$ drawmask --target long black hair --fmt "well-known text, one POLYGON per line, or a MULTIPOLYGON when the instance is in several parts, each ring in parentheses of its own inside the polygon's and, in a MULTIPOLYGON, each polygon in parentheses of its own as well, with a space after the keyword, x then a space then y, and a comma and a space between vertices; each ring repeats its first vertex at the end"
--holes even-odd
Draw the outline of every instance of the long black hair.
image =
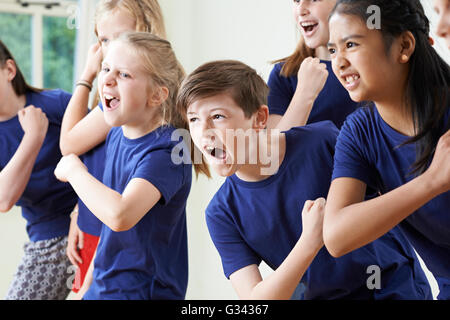
POLYGON ((4 43, 0 39, 0 68, 4 68, 7 61, 10 60, 14 61, 16 68, 16 74, 12 82, 12 86, 17 96, 21 96, 29 92, 40 92, 44 90, 30 86, 25 79, 14 58, 4 43))
POLYGON ((411 169, 413 174, 423 173, 429 165, 433 157, 439 137, 450 128, 450 121, 445 118, 450 106, 449 86, 450 82, 450 67, 437 53, 430 42, 430 23, 419 0, 338 0, 330 15, 336 14, 351 15, 359 17, 366 22, 373 13, 368 13, 368 8, 373 5, 379 6, 381 14, 381 30, 387 53, 390 50, 393 40, 405 32, 410 31, 414 36, 416 43, 415 50, 409 61, 409 72, 405 97, 406 105, 410 107, 416 135, 404 143, 407 144, 416 143, 416 160, 411 169))

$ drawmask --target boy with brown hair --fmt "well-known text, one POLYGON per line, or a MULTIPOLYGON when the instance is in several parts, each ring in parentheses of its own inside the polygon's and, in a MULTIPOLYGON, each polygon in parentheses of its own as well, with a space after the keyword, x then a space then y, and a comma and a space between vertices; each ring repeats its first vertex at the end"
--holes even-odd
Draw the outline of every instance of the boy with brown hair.
POLYGON ((334 147, 338 131, 332 122, 327 121, 290 129, 285 132, 265 130, 268 118, 267 97, 268 89, 263 79, 251 68, 240 62, 228 60, 212 62, 202 65, 184 80, 178 96, 177 107, 179 113, 186 116, 194 144, 219 175, 228 177, 206 209, 206 220, 211 237, 221 257, 225 275, 229 278, 239 297, 243 299, 385 299, 424 299, 421 286, 427 287, 425 275, 413 258, 414 254, 395 234, 388 235, 339 259, 332 258, 323 246, 322 229, 325 199, 329 188, 333 165, 334 147), (368 286, 368 266, 379 265, 381 288, 368 286), (258 267, 261 261, 265 261, 275 272, 263 280, 258 267))

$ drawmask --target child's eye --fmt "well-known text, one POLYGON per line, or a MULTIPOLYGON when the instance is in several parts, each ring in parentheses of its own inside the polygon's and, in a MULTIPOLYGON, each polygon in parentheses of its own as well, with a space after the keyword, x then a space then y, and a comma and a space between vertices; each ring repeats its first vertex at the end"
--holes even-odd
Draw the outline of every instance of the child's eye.
POLYGON ((214 119, 212 120, 217 120, 225 118, 223 115, 217 114, 212 117, 214 119))
POLYGON ((193 117, 189 119, 189 122, 192 123, 196 122, 198 119, 199 118, 193 117))
POLYGON ((124 78, 130 78, 130 75, 126 73, 122 73, 124 72, 120 73, 120 76, 124 78))
POLYGON ((111 70, 107 67, 102 67, 101 71, 105 73, 107 73, 111 70))
POLYGON ((358 45, 356 43, 352 42, 347 42, 346 45, 347 49, 348 48, 356 47, 358 45))
POLYGON ((335 54, 336 53, 336 49, 334 48, 329 48, 328 50, 331 55, 335 54))

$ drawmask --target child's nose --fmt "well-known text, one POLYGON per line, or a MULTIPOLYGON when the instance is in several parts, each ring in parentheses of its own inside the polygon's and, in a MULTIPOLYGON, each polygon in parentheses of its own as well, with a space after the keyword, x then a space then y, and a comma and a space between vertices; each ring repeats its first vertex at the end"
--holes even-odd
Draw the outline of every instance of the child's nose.
POLYGON ((350 63, 349 62, 346 58, 346 57, 340 54, 337 54, 336 59, 336 65, 338 69, 342 71, 349 67, 350 63))
POLYGON ((450 34, 450 21, 446 21, 445 17, 441 17, 437 25, 436 30, 436 34, 441 37, 444 38, 450 34))
POLYGON ((306 3, 309 1, 300 1, 299 8, 298 6, 299 12, 299 14, 302 16, 309 14, 308 4, 306 3))
POLYGON ((104 76, 104 84, 108 86, 112 86, 115 85, 115 78, 111 72, 110 72, 104 76))

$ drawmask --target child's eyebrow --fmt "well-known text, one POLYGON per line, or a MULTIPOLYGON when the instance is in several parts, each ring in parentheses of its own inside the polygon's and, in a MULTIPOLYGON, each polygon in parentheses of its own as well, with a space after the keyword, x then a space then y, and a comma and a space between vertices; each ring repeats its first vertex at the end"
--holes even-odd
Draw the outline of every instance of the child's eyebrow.
MULTIPOLYGON (((364 36, 363 35, 353 34, 355 35, 350 35, 346 37, 345 37, 340 40, 339 41, 340 44, 344 43, 349 40, 352 39, 357 39, 364 38, 364 36)), ((331 42, 330 42, 326 45, 329 46, 335 46, 335 44, 331 42)))
MULTIPOLYGON (((225 109, 221 107, 217 107, 215 108, 214 108, 210 110, 209 111, 209 112, 220 111, 225 111, 225 109)), ((188 111, 190 112, 187 112, 188 115, 193 114, 198 114, 192 111, 188 111)))

